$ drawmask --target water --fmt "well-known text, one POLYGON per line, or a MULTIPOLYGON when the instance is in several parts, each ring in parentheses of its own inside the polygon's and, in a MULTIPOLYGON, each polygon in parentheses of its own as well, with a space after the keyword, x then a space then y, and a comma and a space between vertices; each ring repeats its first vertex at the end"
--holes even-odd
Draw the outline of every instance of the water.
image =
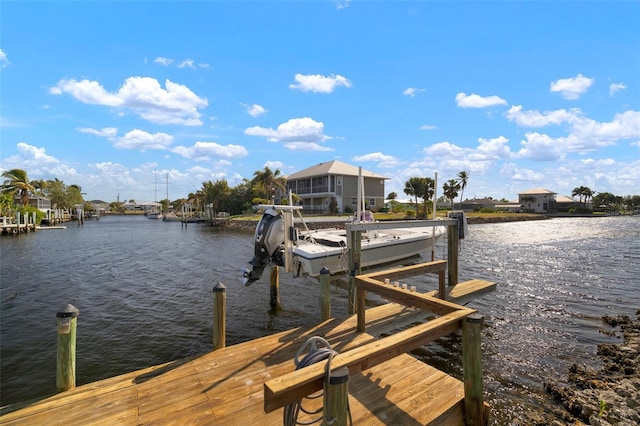
MULTIPOLYGON (((139 217, 116 216, 86 222, 82 228, 71 222, 65 230, 49 230, 21 236, 0 238, 0 366, 1 406, 55 393, 56 311, 69 302, 78 308, 77 377, 78 385, 210 350, 212 342, 212 288, 220 281, 227 286, 227 344, 232 344, 300 326, 311 326, 320 319, 319 288, 314 280, 281 275, 281 311, 272 312, 269 305, 268 271, 251 288, 242 287, 239 269, 246 266, 252 255, 252 235, 200 225, 161 222, 139 217)), ((580 218, 470 226, 470 235, 463 241, 460 256, 460 280, 479 278, 498 282, 498 290, 470 304, 487 317, 483 340, 486 396, 497 424, 526 424, 527 411, 558 409, 542 387, 543 381, 564 381, 569 366, 576 361, 597 367, 596 344, 619 341, 601 320, 602 315, 633 315, 640 306, 640 217, 610 217, 595 219, 580 218)), ((453 336, 415 352, 417 356, 460 378, 460 336, 453 336)), ((332 315, 342 318, 347 314, 346 291, 332 289, 332 315)), ((431 277, 412 280, 419 290, 433 289, 435 281, 431 277)), ((445 250, 441 245, 435 252, 441 258, 445 250)))

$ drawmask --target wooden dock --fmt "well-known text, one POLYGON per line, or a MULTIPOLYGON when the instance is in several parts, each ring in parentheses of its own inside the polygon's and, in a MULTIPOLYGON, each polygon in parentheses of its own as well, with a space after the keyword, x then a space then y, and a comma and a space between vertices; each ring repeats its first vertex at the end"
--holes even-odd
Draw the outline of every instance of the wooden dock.
MULTIPOLYGON (((28 405, 0 417, 1 425, 39 425, 62 424, 66 425, 117 424, 125 425, 160 424, 222 424, 227 425, 268 424, 278 425, 283 423, 283 408, 266 412, 265 383, 295 372, 294 357, 301 346, 312 336, 323 336, 339 354, 352 353, 381 341, 380 336, 400 335, 408 325, 437 323, 444 316, 434 319, 434 314, 394 303, 366 309, 366 332, 357 332, 359 317, 353 315, 344 320, 330 319, 310 329, 295 329, 227 347, 202 355, 167 363, 81 386, 28 405)), ((349 405, 354 424, 451 425, 464 424, 464 383, 402 352, 385 361, 351 375, 349 385, 349 405)), ((459 319, 473 310, 457 311, 459 319)))

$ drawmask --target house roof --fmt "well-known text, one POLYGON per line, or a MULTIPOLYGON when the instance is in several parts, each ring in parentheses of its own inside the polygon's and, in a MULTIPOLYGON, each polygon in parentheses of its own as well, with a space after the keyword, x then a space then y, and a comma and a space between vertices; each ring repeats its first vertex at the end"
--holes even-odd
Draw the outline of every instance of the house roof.
POLYGON ((576 203, 577 201, 570 197, 564 195, 560 195, 556 197, 556 202, 561 203, 576 203))
MULTIPOLYGON (((290 180, 320 176, 331 175, 359 176, 359 168, 342 162, 337 160, 326 162, 324 162, 292 174, 288 175, 286 179, 290 180)), ((370 177, 384 179, 388 179, 390 178, 362 169, 362 177, 370 177)))
POLYGON ((558 194, 554 192, 543 188, 533 188, 535 189, 531 189, 518 193, 518 195, 531 195, 550 194, 558 194))

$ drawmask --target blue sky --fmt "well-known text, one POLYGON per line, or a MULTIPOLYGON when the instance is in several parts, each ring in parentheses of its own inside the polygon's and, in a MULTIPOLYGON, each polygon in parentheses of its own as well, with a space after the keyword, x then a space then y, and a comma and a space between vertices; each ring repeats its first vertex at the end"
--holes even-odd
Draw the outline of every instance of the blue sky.
POLYGON ((182 198, 201 188, 204 181, 226 179, 232 187, 267 166, 286 175, 334 158, 389 177, 384 190, 403 195, 404 182, 412 176, 438 176, 439 186, 462 170, 470 172, 465 196, 516 199, 518 191, 543 187, 568 196, 577 185, 620 195, 640 194, 640 2, 400 2, 346 1, 217 2, 213 1, 26 2, 4 1, 0 4, 0 169, 23 168, 31 179, 58 179, 81 186, 87 200, 152 200, 165 198, 167 175, 170 199, 182 198))

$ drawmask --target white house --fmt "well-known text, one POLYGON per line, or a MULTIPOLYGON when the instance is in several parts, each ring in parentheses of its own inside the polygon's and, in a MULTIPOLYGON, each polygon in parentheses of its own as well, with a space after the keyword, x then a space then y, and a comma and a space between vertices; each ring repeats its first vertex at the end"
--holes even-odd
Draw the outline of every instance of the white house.
POLYGON ((529 211, 537 213, 557 213, 557 208, 556 197, 557 193, 543 188, 534 188, 518 193, 518 202, 524 206, 524 211, 529 211))

